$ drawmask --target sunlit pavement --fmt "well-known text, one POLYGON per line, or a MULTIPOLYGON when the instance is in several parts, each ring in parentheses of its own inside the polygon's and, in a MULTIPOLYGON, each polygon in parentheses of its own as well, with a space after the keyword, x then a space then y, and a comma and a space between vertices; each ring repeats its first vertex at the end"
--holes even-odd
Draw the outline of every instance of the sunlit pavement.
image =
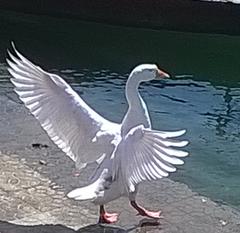
POLYGON ((102 226, 96 225, 98 218, 98 207, 88 202, 78 202, 67 199, 66 193, 73 188, 86 182, 86 176, 91 171, 87 171, 79 177, 73 176, 74 170, 73 163, 61 152, 56 148, 30 114, 23 107, 12 92, 4 90, 0 93, 0 104, 1 108, 0 117, 0 149, 1 153, 0 158, 0 233, 57 232, 63 233, 80 232, 141 232, 188 233, 201 232, 216 233, 221 232, 228 233, 239 233, 240 225, 240 213, 227 206, 221 206, 191 191, 186 185, 174 182, 168 179, 142 185, 138 199, 145 207, 156 210, 161 209, 164 218, 160 220, 160 225, 136 215, 135 211, 130 207, 126 199, 120 199, 105 207, 110 211, 116 211, 120 213, 120 218, 116 226, 102 226))

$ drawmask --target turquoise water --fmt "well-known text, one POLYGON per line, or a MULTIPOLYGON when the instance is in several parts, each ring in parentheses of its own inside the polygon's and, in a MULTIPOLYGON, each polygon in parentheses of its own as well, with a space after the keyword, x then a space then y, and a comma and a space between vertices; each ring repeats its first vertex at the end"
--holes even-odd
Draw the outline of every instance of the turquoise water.
POLYGON ((170 177, 174 180, 184 182, 195 191, 208 196, 215 200, 228 203, 240 209, 240 139, 240 36, 231 36, 187 33, 149 30, 119 27, 73 21, 0 12, 0 29, 1 33, 0 46, 0 61, 3 62, 6 55, 6 48, 10 47, 9 41, 14 40, 18 48, 28 57, 45 68, 62 75, 85 100, 100 113, 110 120, 120 122, 127 108, 124 93, 124 87, 128 74, 133 67, 140 63, 158 63, 160 67, 172 74, 173 78, 159 82, 154 81, 143 85, 140 90, 148 105, 153 123, 153 128, 165 130, 188 129, 186 137, 191 142, 187 149, 192 155, 186 159, 186 164, 170 177))

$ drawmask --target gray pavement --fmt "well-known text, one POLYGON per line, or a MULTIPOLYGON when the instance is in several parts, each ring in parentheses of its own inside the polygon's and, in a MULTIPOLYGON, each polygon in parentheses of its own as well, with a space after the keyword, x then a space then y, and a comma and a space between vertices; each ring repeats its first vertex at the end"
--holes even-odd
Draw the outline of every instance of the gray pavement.
POLYGON ((9 88, 0 88, 0 104, 1 108, 0 117, 0 189, 0 233, 50 233, 95 232, 148 232, 181 233, 201 233, 205 232, 212 233, 240 233, 240 213, 231 207, 220 205, 190 190, 186 185, 174 182, 169 179, 165 179, 150 183, 145 183, 141 186, 138 198, 139 202, 149 209, 162 210, 164 218, 160 220, 159 225, 152 221, 139 217, 129 205, 127 199, 122 198, 111 203, 106 208, 110 211, 116 211, 120 213, 120 219, 116 226, 96 225, 98 213, 98 207, 88 202, 79 202, 67 199, 66 194, 69 190, 85 183, 92 168, 87 169, 80 177, 73 176, 74 168, 73 162, 53 145, 33 117, 29 114, 9 88))

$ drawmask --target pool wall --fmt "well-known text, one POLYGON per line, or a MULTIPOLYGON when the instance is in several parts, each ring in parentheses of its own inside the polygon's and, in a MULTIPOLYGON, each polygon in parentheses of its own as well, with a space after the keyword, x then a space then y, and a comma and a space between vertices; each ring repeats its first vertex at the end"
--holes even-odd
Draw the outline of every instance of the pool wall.
POLYGON ((146 27, 156 29, 162 29, 199 32, 234 34, 240 34, 240 5, 230 2, 223 2, 191 0, 133 0, 129 1, 125 0, 47 0, 10 0, 0 0, 0 8, 6 10, 12 10, 26 13, 50 15, 51 16, 71 18, 76 18, 84 20, 137 27, 146 27))

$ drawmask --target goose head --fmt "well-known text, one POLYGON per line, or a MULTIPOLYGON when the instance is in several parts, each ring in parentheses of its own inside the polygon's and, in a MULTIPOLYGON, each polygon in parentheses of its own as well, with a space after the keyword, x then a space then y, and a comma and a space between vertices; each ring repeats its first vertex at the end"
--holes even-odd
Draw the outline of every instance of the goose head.
POLYGON ((140 65, 139 65, 133 69, 130 75, 130 77, 135 77, 133 78, 138 80, 137 81, 141 82, 154 80, 155 79, 169 78, 170 76, 170 75, 163 71, 158 68, 157 65, 153 64, 142 64, 140 65))

